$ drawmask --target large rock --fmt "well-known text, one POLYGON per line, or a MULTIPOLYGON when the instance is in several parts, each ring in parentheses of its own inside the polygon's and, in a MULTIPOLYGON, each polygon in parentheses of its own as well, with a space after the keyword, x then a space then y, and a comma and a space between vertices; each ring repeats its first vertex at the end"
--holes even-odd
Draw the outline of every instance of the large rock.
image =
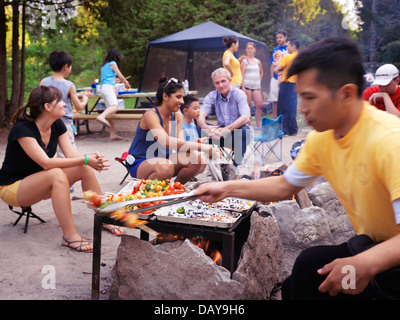
POLYGON ((338 199, 331 185, 327 181, 322 183, 318 184, 308 192, 309 197, 312 202, 315 206, 321 207, 326 212, 328 216, 328 220, 330 227, 334 243, 338 244, 348 240, 351 237, 355 235, 355 231, 351 223, 343 206, 338 199))
POLYGON ((317 245, 329 245, 334 243, 330 229, 328 216, 322 208, 316 207, 311 207, 301 210, 296 201, 289 200, 275 203, 269 205, 276 219, 279 226, 283 245, 283 274, 285 279, 291 274, 293 265, 297 257, 303 249, 317 245))
POLYGON ((238 265, 237 269, 234 273, 232 278, 240 282, 244 285, 244 298, 253 300, 276 299, 276 292, 278 292, 282 280, 283 274, 282 268, 283 260, 282 243, 278 225, 267 207, 259 214, 254 210, 251 217, 251 225, 248 238, 242 249, 242 253, 238 265))
POLYGON ((273 213, 277 220, 281 233, 283 244, 293 246, 300 248, 305 248, 316 245, 328 245, 334 243, 330 230, 330 227, 328 217, 326 213, 322 208, 316 207, 312 207, 301 209, 295 201, 289 200, 276 203, 270 205, 273 213))
POLYGON ((243 298, 243 285, 237 281, 231 279, 229 271, 222 267, 216 265, 209 257, 205 255, 203 250, 194 245, 188 240, 162 244, 154 246, 149 242, 143 241, 134 237, 124 236, 118 249, 116 263, 113 270, 113 282, 109 299, 132 299, 139 300, 143 299, 162 300, 190 300, 203 299, 218 300, 222 299, 235 300, 243 298))

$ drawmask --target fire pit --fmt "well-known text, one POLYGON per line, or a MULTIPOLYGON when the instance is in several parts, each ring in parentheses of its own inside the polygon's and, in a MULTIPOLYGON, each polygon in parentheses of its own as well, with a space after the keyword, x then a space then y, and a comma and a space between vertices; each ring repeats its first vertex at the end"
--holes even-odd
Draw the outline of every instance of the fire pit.
MULTIPOLYGON (((146 219, 147 227, 163 234, 171 235, 171 238, 177 237, 179 240, 192 239, 209 242, 216 246, 221 254, 221 259, 220 264, 230 272, 232 276, 237 267, 243 246, 249 237, 251 214, 254 207, 250 205, 250 207, 233 215, 235 219, 231 221, 218 221, 197 219, 195 210, 185 217, 180 214, 175 214, 177 208, 164 207, 158 213, 154 211, 152 215, 142 215, 140 219, 146 219)), ((92 286, 92 299, 99 299, 100 275, 101 229, 103 223, 122 225, 120 222, 111 218, 96 214, 94 220, 94 238, 92 286)), ((242 175, 238 178, 248 178, 252 179, 272 175, 282 175, 287 166, 281 166, 272 170, 261 170, 260 176, 249 175, 248 177, 242 175)), ((306 193, 304 194, 298 194, 293 197, 301 207, 307 207, 311 205, 310 201, 306 193)), ((140 230, 140 240, 149 241, 149 234, 140 230)), ((227 202, 231 205, 236 202, 227 202)), ((195 189, 195 183, 191 186, 195 189)), ((190 205, 196 205, 194 202, 190 205)))
MULTIPOLYGON (((185 238, 203 240, 212 242, 220 248, 221 258, 221 265, 227 269, 232 274, 237 267, 237 263, 240 257, 241 248, 247 239, 250 227, 250 218, 255 202, 248 202, 244 210, 233 212, 231 216, 223 216, 222 218, 234 218, 227 220, 222 220, 220 215, 215 215, 219 218, 207 217, 211 219, 199 219, 194 215, 185 216, 170 214, 171 210, 173 214, 176 207, 166 207, 158 210, 152 215, 147 215, 147 227, 148 227, 160 233, 174 235, 185 238)), ((122 225, 120 222, 108 217, 103 216, 99 214, 95 214, 94 223, 93 255, 92 278, 92 299, 99 299, 100 275, 101 233, 102 223, 122 225)), ((201 207, 199 203, 185 203, 182 207, 187 208, 198 208, 195 210, 202 210, 211 212, 218 212, 218 209, 211 206, 201 207)), ((140 240, 149 241, 149 234, 140 230, 140 240)), ((238 204, 239 199, 233 199, 225 203, 225 205, 234 206, 238 204)), ((218 205, 223 208, 223 204, 218 205)))

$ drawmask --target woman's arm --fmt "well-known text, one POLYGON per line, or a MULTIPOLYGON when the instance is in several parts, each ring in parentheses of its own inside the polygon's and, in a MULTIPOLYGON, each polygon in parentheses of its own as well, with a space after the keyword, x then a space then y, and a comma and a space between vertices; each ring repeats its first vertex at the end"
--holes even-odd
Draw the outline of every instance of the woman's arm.
POLYGON ((117 65, 112 65, 109 67, 111 67, 114 72, 115 72, 118 77, 125 85, 125 87, 129 89, 130 88, 130 84, 129 83, 126 79, 122 74, 119 69, 117 65))
POLYGON ((258 63, 260 71, 260 82, 262 81, 263 77, 263 72, 264 74, 262 64, 260 60, 256 59, 258 60, 258 63))
POLYGON ((65 133, 60 136, 59 135, 58 142, 59 146, 61 149, 66 158, 74 158, 83 156, 83 154, 78 152, 72 145, 67 132, 65 132, 65 133))
POLYGON ((232 77, 234 74, 232 69, 230 65, 230 55, 226 54, 223 60, 223 64, 224 68, 226 68, 230 73, 232 77))
POLYGON ((244 81, 244 77, 246 70, 246 62, 244 61, 242 61, 240 65, 240 68, 242 76, 242 80, 241 87, 243 91, 245 90, 244 81))
MULTIPOLYGON (((143 116, 141 120, 141 128, 145 130, 151 130, 152 133, 155 139, 159 142, 161 146, 167 149, 171 149, 180 150, 184 146, 184 150, 193 150, 207 152, 210 156, 214 151, 211 145, 193 142, 189 142, 182 139, 177 138, 169 136, 169 135, 161 125, 158 116, 155 112, 146 112, 143 116)), ((182 123, 180 126, 182 127, 182 123)))
MULTIPOLYGON (((31 137, 23 137, 18 139, 19 143, 25 152, 28 156, 45 170, 48 170, 54 168, 66 168, 86 164, 85 155, 75 152, 71 144, 72 151, 68 149, 63 151, 66 156, 74 155, 74 157, 60 158, 59 157, 49 158, 43 150, 35 139, 31 137)), ((94 169, 99 171, 104 170, 109 166, 104 163, 108 162, 103 157, 96 153, 94 154, 86 155, 87 161, 87 165, 91 166, 94 169)), ((66 133, 59 137, 63 137, 69 140, 66 133)))

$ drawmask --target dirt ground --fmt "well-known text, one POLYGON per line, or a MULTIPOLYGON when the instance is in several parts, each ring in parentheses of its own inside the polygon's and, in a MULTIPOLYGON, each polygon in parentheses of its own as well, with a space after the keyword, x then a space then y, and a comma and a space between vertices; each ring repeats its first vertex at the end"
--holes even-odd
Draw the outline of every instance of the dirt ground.
MULTIPOLYGON (((23 232, 25 217, 15 227, 13 224, 17 217, 4 202, 0 201, 0 300, 91 300, 92 261, 92 254, 76 252, 66 247, 61 245, 62 233, 52 209, 51 200, 45 200, 32 206, 33 211, 47 222, 43 224, 33 218, 30 222, 27 234, 23 232)), ((96 173, 103 192, 118 192, 124 186, 119 184, 126 172, 125 168, 113 159, 129 149, 138 121, 118 121, 119 134, 126 139, 119 141, 110 141, 108 135, 108 129, 102 133, 77 136, 77 147, 80 152, 85 153, 99 151, 105 155, 111 165, 108 171, 96 173)), ((100 299, 108 299, 110 286, 112 282, 111 271, 114 265, 117 249, 121 239, 103 231, 102 240, 100 299)), ((72 207, 73 216, 76 227, 83 237, 92 238, 93 228, 93 212, 81 200, 72 200, 72 207)), ((284 161, 287 165, 292 161, 289 152, 293 143, 304 138, 309 129, 299 122, 299 133, 295 136, 283 137, 283 155, 284 161)), ((0 164, 4 160, 8 130, 0 128, 0 164)), ((77 183, 71 196, 82 197, 81 185, 77 183)), ((91 131, 100 129, 99 125, 94 120, 90 124, 91 131)), ((137 230, 131 229, 126 229, 128 235, 138 236, 137 230)))

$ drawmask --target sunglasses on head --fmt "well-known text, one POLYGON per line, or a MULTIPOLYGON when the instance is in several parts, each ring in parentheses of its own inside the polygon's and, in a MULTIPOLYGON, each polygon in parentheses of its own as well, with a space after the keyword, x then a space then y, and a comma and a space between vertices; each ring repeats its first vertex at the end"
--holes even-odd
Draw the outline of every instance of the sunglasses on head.
POLYGON ((175 78, 170 78, 169 80, 164 87, 164 90, 171 82, 172 81, 177 84, 180 83, 178 82, 180 81, 175 78))

